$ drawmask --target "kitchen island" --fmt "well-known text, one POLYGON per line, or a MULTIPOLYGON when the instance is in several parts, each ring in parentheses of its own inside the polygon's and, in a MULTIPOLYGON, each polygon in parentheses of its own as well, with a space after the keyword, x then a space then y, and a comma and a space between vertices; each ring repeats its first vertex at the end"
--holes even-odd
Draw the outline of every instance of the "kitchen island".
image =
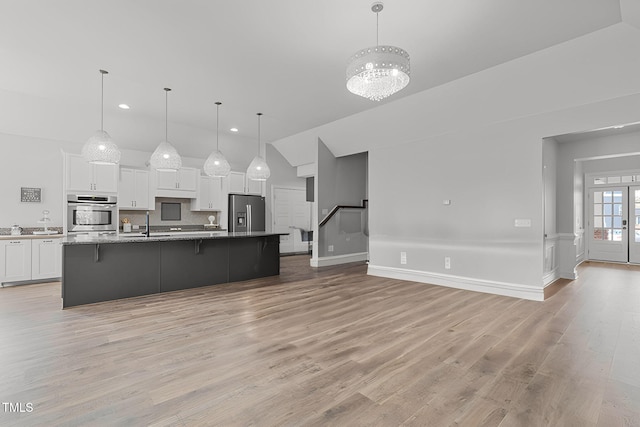
POLYGON ((217 231, 209 233, 181 233, 152 235, 148 237, 141 235, 130 235, 87 237, 67 237, 62 240, 62 288, 63 308, 118 299, 270 276, 278 275, 280 267, 279 252, 279 234, 262 232, 238 233, 217 231))

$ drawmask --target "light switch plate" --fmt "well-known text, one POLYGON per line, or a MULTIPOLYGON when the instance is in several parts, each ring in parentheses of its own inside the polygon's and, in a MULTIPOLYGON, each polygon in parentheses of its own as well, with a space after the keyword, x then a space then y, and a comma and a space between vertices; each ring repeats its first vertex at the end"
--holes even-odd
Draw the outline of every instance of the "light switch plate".
POLYGON ((531 227, 531 219, 515 219, 515 227, 531 227))

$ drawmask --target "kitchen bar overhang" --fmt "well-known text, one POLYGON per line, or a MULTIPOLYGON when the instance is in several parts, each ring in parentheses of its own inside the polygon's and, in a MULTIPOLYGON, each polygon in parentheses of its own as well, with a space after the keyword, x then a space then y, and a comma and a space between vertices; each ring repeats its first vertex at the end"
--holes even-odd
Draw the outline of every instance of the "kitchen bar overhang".
POLYGON ((143 236, 121 236, 67 237, 63 239, 62 294, 64 308, 119 299, 271 276, 279 274, 280 265, 279 254, 279 233, 257 232, 218 232, 208 233, 184 233, 143 236))

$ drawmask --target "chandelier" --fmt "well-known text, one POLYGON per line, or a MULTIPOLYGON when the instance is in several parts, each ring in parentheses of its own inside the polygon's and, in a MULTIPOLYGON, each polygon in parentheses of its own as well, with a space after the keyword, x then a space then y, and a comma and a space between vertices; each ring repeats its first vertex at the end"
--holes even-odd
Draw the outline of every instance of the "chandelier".
POLYGON ((172 90, 169 88, 164 88, 165 94, 165 140, 160 143, 152 154, 150 161, 150 165, 155 169, 161 171, 176 171, 181 168, 182 164, 181 158, 176 149, 172 146, 168 140, 168 92, 172 90))
POLYGON ((222 102, 215 102, 217 114, 216 129, 216 148, 209 156, 205 162, 204 166, 204 170, 207 175, 213 177, 225 177, 229 175, 231 168, 229 163, 222 153, 219 150, 219 107, 222 102))
POLYGON ((82 155, 89 163, 96 164, 118 164, 121 157, 121 153, 117 146, 113 141, 108 133, 103 129, 104 115, 104 75, 109 73, 104 70, 98 70, 101 74, 101 128, 90 137, 83 146, 81 151, 82 155))
POLYGON ((397 47, 378 44, 378 14, 383 8, 383 2, 374 2, 370 8, 376 15, 376 46, 363 49, 352 55, 348 62, 346 73, 346 86, 350 92, 374 101, 379 101, 403 89, 410 82, 410 57, 406 51, 397 47))

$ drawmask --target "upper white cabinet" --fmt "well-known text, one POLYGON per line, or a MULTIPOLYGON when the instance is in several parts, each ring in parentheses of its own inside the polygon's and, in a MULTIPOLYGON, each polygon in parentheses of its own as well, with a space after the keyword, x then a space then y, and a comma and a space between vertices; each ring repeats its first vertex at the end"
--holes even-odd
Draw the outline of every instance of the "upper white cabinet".
POLYGON ((223 201, 224 201, 222 179, 220 178, 215 178, 207 176, 199 176, 199 186, 197 198, 192 200, 191 205, 191 210, 198 211, 222 211, 225 207, 223 201))
POLYGON ((264 195, 263 189, 264 187, 264 181, 258 181, 247 179, 246 182, 246 194, 264 195))
POLYGON ((67 153, 65 166, 66 184, 66 188, 67 192, 110 193, 116 193, 118 190, 118 171, 119 169, 117 165, 98 165, 88 163, 81 155, 71 154, 67 153))
POLYGON ((231 171, 227 180, 227 187, 226 189, 228 193, 241 194, 249 194, 264 195, 264 182, 251 180, 246 177, 246 173, 242 172, 237 172, 231 171))
POLYGON ((227 179, 228 183, 228 193, 239 193, 241 194, 245 193, 245 179, 246 174, 242 172, 235 172, 231 171, 227 179))
POLYGON ((31 280, 56 278, 61 277, 62 257, 62 238, 53 239, 33 240, 31 243, 32 254, 31 259, 31 280))
POLYGON ((129 168, 120 168, 120 179, 118 197, 118 205, 119 209, 136 210, 148 210, 150 206, 149 187, 149 171, 129 168))
POLYGON ((23 239, 19 240, 0 240, 0 283, 18 281, 31 280, 31 261, 32 253, 30 240, 23 239))
POLYGON ((182 168, 177 171, 164 171, 152 170, 153 182, 153 187, 155 190, 155 196, 170 197, 179 197, 196 198, 199 170, 194 168, 182 168))

